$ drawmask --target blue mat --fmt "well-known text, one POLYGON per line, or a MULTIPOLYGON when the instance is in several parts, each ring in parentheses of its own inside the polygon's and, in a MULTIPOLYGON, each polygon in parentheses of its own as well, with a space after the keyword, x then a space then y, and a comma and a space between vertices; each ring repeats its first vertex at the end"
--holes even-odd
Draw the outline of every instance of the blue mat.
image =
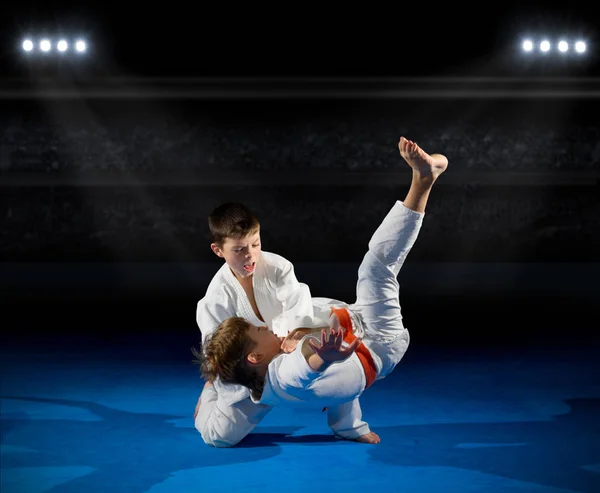
POLYGON ((157 336, 133 343, 125 338, 108 343, 92 339, 55 342, 52 346, 4 345, 2 352, 1 409, 1 493, 178 493, 234 490, 246 492, 282 491, 286 493, 370 491, 380 493, 467 492, 600 493, 600 362, 595 348, 496 349, 412 347, 391 376, 375 384, 361 399, 364 417, 383 440, 376 446, 336 440, 327 427, 325 415, 318 410, 275 409, 239 447, 218 450, 205 445, 193 425, 192 415, 202 383, 185 342, 157 336))

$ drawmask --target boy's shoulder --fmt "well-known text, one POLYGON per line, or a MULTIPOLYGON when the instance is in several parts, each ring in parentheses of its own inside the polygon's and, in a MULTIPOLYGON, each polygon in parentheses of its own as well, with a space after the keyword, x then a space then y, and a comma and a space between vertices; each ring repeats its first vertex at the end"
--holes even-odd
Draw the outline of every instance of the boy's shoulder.
POLYGON ((278 254, 272 252, 262 251, 261 254, 261 260, 265 266, 277 269, 286 269, 292 267, 292 263, 284 257, 278 254))
POLYGON ((230 281, 229 268, 225 262, 217 271, 213 276, 208 286, 207 290, 207 294, 215 294, 221 292, 226 292, 233 287, 230 281))

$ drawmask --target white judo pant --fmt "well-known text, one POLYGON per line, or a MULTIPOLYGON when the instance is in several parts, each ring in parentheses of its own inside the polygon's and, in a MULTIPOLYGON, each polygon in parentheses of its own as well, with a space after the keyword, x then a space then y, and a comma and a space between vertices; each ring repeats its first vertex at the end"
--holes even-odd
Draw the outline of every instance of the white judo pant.
POLYGON ((409 333, 403 324, 399 296, 399 285, 397 277, 402 266, 417 238, 423 221, 424 213, 419 213, 407 208, 402 202, 398 201, 394 205, 375 232, 369 243, 369 249, 359 266, 356 293, 356 302, 348 307, 354 317, 358 316, 364 331, 363 342, 371 352, 378 367, 378 379, 387 376, 401 360, 407 350, 410 340, 409 333))

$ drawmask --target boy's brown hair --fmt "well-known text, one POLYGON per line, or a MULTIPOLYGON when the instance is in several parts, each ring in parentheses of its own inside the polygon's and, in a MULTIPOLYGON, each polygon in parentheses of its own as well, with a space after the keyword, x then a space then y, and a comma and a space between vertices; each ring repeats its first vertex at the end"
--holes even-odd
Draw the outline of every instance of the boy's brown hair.
POLYGON ((221 247, 227 238, 231 238, 244 237, 257 231, 260 227, 260 223, 256 215, 246 206, 237 202, 228 202, 219 206, 212 211, 208 218, 209 229, 212 237, 212 242, 221 247))
POLYGON ((218 378, 225 384, 239 384, 248 388, 256 400, 260 399, 264 386, 264 378, 259 376, 247 360, 247 355, 255 348, 255 342, 248 336, 249 324, 243 317, 231 317, 222 322, 214 333, 205 340, 200 350, 192 349, 195 358, 194 362, 199 365, 202 376, 208 381, 213 382, 218 378))

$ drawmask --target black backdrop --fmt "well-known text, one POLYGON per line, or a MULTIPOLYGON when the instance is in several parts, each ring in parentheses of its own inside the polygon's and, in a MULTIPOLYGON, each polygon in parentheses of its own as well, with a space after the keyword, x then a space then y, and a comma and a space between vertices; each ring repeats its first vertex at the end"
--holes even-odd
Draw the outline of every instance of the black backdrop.
POLYGON ((220 262, 210 251, 205 217, 213 207, 226 200, 242 200, 261 217, 263 249, 283 254, 295 264, 299 280, 309 283, 314 295, 353 301, 357 266, 372 232, 392 204, 406 193, 410 176, 399 162, 395 142, 401 133, 418 141, 427 151, 448 153, 451 165, 434 189, 422 234, 400 277, 405 320, 417 340, 433 344, 545 345, 597 342, 600 269, 598 126, 591 115, 598 114, 597 100, 493 101, 454 100, 336 101, 149 101, 24 100, 5 105, 1 159, 1 288, 6 327, 15 337, 43 333, 91 333, 113 337, 124 334, 195 334, 195 306, 220 262))

